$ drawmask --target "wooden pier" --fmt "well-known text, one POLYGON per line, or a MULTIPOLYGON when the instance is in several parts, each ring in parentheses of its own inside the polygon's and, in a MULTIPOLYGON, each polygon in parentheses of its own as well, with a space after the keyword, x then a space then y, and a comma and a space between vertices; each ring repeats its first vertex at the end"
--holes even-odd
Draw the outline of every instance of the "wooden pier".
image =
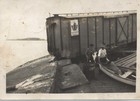
POLYGON ((129 55, 123 58, 116 60, 115 63, 117 66, 129 68, 134 69, 136 69, 136 66, 134 66, 136 63, 136 52, 134 53, 129 55))

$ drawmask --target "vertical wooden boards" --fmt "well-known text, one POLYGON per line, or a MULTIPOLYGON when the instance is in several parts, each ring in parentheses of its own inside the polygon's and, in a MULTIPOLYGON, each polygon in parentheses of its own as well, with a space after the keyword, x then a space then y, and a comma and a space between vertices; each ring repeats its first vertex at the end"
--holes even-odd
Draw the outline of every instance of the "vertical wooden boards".
POLYGON ((72 36, 71 39, 71 48, 70 49, 71 53, 71 57, 79 56, 80 53, 79 49, 80 51, 79 47, 80 43, 79 42, 79 35, 77 36, 72 36))
POLYGON ((104 17, 104 43, 107 45, 109 45, 109 19, 105 19, 104 17))
POLYGON ((50 48, 51 52, 53 52, 55 47, 55 40, 53 30, 53 26, 51 25, 49 29, 51 30, 49 30, 50 40, 50 48))
POLYGON ((47 36, 48 40, 47 38, 48 46, 48 51, 51 52, 51 41, 50 43, 51 39, 50 28, 50 24, 49 26, 50 22, 50 20, 47 20, 48 27, 47 30, 47 36))
POLYGON ((48 25, 47 30, 46 34, 47 32, 47 40, 48 50, 50 53, 50 29, 48 24, 47 27, 48 25))
POLYGON ((110 18, 110 29, 111 39, 111 43, 110 41, 111 45, 115 45, 115 43, 116 39, 115 41, 116 33, 116 19, 112 18, 111 20, 110 18))
POLYGON ((61 22, 62 34, 61 32, 62 36, 63 49, 62 52, 62 57, 69 57, 70 53, 70 31, 69 24, 69 20, 65 19, 62 19, 61 22))
POLYGON ((49 28, 47 27, 49 27, 48 23, 47 19, 45 24, 46 28, 46 34, 47 44, 47 48, 49 52, 49 45, 48 44, 49 40, 48 36, 49 28))
MULTIPOLYGON (((70 19, 70 23, 72 21, 77 21, 77 25, 76 26, 78 31, 75 32, 78 34, 74 35, 71 34, 73 34, 71 30, 70 32, 70 40, 71 38, 70 43, 70 50, 71 54, 70 55, 71 57, 75 57, 79 56, 80 52, 80 37, 79 33, 80 35, 79 28, 79 23, 78 19, 72 19, 71 21, 70 19)), ((70 25, 70 27, 73 27, 73 25, 70 25)), ((72 31, 72 28, 70 28, 71 29, 72 31)))
POLYGON ((88 18, 88 24, 89 28, 88 26, 89 34, 89 44, 94 44, 95 46, 95 18, 88 18))
POLYGON ((132 35, 133 33, 132 30, 133 32, 132 27, 133 29, 132 24, 133 23, 132 19, 133 21, 132 16, 134 15, 129 15, 128 20, 129 18, 129 22, 128 35, 128 42, 131 42, 132 40, 132 35))
POLYGON ((47 36, 48 46, 48 50, 50 53, 51 54, 55 52, 55 50, 59 50, 59 51, 63 57, 76 57, 81 54, 82 55, 84 55, 86 50, 89 46, 90 44, 94 44, 95 51, 96 49, 97 51, 101 44, 105 43, 108 46, 110 46, 110 48, 115 45, 119 45, 131 43, 131 42, 136 41, 137 37, 137 17, 136 13, 133 13, 133 14, 113 16, 97 16, 77 17, 52 17, 47 19, 47 25, 46 23, 47 29, 47 36), (75 25, 79 27, 78 32, 79 30, 78 34, 75 35, 71 34, 71 30, 72 32, 73 30, 71 26, 71 20, 76 20, 78 21, 78 25, 75 25))
POLYGON ((117 42, 120 43, 124 42, 122 43, 127 42, 127 17, 119 17, 121 18, 117 18, 117 33, 118 31, 117 36, 117 42))
POLYGON ((137 18, 136 14, 133 14, 133 41, 136 41, 137 37, 137 18))
POLYGON ((96 39, 97 43, 96 41, 97 44, 96 49, 98 49, 103 42, 103 37, 102 39, 103 35, 102 24, 102 17, 96 17, 96 35, 97 41, 96 39))
POLYGON ((54 22, 55 22, 54 30, 55 32, 55 45, 56 49, 58 49, 60 53, 61 49, 61 39, 60 26, 60 18, 56 18, 54 22))
POLYGON ((54 23, 54 19, 50 19, 49 21, 48 19, 48 26, 49 24, 48 29, 48 33, 47 33, 49 41, 48 39, 48 43, 49 51, 51 53, 53 53, 55 49, 55 34, 54 29, 55 31, 54 26, 55 26, 54 23))
POLYGON ((88 42, 87 29, 87 18, 81 18, 79 19, 80 29, 80 44, 81 50, 81 54, 85 54, 85 52, 88 46, 88 42))

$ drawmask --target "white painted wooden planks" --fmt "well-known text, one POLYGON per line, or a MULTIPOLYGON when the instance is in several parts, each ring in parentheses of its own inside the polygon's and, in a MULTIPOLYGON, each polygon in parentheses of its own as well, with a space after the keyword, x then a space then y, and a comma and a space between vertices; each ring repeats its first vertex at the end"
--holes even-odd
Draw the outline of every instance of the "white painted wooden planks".
POLYGON ((131 58, 136 56, 136 53, 134 53, 132 54, 127 56, 123 58, 119 59, 114 62, 117 64, 119 64, 131 58))
POLYGON ((136 62, 136 53, 134 53, 132 54, 127 56, 116 61, 115 62, 116 65, 119 66, 125 67, 129 67, 135 64, 136 62))
POLYGON ((122 75, 121 76, 122 78, 126 78, 134 72, 130 70, 126 72, 122 75))

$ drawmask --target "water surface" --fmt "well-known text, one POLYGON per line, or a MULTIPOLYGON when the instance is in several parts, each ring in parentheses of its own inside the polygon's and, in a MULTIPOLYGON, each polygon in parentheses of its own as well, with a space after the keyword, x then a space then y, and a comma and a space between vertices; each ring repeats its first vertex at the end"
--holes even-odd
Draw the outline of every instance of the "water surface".
POLYGON ((29 61, 43 56, 48 55, 47 46, 47 41, 27 41, 23 40, 25 41, 6 41, 0 42, 1 57, 0 58, 1 61, 0 66, 1 67, 7 72, 11 71, 12 70, 18 66, 29 61))

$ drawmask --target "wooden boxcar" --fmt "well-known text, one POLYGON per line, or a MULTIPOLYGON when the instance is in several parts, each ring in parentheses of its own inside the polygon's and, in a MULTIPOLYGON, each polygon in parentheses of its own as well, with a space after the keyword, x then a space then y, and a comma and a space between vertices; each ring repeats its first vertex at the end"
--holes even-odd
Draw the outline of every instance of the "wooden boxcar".
POLYGON ((71 58, 83 55, 85 54, 85 50, 89 47, 90 44, 94 44, 95 50, 96 48, 97 51, 101 44, 105 44, 111 49, 113 48, 112 47, 130 43, 136 41, 137 37, 136 38, 137 32, 137 18, 136 11, 117 11, 113 12, 105 12, 85 13, 80 13, 60 14, 54 14, 54 16, 47 18, 46 25, 47 32, 48 50, 50 54, 60 53, 61 57, 71 58))

